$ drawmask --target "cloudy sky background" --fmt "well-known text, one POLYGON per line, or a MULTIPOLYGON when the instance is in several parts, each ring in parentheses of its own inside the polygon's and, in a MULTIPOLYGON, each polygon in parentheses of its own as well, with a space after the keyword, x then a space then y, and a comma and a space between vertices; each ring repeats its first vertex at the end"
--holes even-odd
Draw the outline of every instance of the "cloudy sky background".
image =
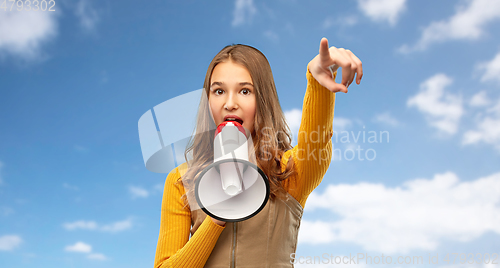
MULTIPOLYGON (((495 0, 417 1, 389 0, 325 1, 261 1, 241 0, 198 3, 194 1, 64 1, 55 1, 55 12, 0 9, 0 263, 2 267, 144 267, 153 265, 159 225, 161 199, 165 175, 150 172, 144 167, 137 130, 137 121, 141 115, 161 102, 200 88, 210 59, 225 45, 239 43, 252 45, 264 52, 271 64, 282 107, 294 133, 298 130, 306 83, 305 76, 307 63, 317 54, 320 39, 327 36, 331 46, 350 48, 363 62, 365 75, 361 84, 351 86, 348 94, 337 93, 335 112, 334 160, 322 183, 308 199, 300 232, 297 256, 345 255, 361 253, 376 256, 424 256, 439 254, 439 265, 399 265, 406 267, 462 267, 459 259, 446 264, 443 257, 449 253, 500 254, 500 35, 500 2, 495 0)), ((475 263, 466 267, 497 267, 475 263)), ((297 267, 334 267, 327 264, 297 267)))

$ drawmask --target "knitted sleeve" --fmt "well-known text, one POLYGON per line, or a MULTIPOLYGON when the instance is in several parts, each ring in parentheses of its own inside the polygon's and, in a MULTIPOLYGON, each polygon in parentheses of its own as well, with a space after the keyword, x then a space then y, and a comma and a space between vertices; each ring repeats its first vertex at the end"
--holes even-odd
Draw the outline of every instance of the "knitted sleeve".
POLYGON ((283 171, 290 156, 292 156, 297 173, 283 182, 283 187, 304 207, 308 196, 320 183, 330 164, 332 153, 332 145, 331 138, 333 134, 333 123, 335 99, 335 94, 319 84, 310 72, 308 67, 306 76, 308 82, 306 92, 303 103, 301 123, 297 139, 297 144, 293 149, 288 151, 283 155, 281 165, 283 171))
POLYGON ((154 265, 155 268, 176 267, 203 267, 208 259, 224 227, 220 226, 215 223, 207 216, 190 240, 189 238, 191 223, 191 213, 190 209, 185 207, 181 197, 185 192, 184 187, 176 181, 181 177, 177 167, 167 177, 165 184, 162 203, 160 229, 154 265))

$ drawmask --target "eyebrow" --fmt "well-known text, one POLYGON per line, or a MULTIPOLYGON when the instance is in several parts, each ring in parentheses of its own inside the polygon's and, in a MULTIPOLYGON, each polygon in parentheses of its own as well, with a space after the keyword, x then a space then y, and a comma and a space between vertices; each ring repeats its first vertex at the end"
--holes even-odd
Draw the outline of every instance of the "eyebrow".
MULTIPOLYGON (((253 87, 253 84, 249 82, 242 82, 238 84, 241 86, 249 85, 253 87)), ((225 83, 221 82, 213 82, 211 85, 212 88, 215 85, 221 86, 225 83)))

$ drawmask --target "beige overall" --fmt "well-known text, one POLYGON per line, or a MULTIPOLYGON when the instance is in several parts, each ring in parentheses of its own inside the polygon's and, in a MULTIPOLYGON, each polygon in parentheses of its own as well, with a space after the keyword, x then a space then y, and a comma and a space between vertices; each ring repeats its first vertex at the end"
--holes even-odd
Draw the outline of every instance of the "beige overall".
MULTIPOLYGON (((278 198, 274 200, 269 200, 264 209, 255 216, 245 221, 234 223, 226 222, 226 226, 221 234, 205 266, 205 267, 222 268, 269 267, 293 267, 291 260, 290 254, 296 251, 298 233, 303 212, 303 208, 297 200, 288 194, 286 200, 282 200, 278 198)), ((191 212, 192 224, 191 235, 193 235, 207 216, 202 210, 196 210, 191 212)))

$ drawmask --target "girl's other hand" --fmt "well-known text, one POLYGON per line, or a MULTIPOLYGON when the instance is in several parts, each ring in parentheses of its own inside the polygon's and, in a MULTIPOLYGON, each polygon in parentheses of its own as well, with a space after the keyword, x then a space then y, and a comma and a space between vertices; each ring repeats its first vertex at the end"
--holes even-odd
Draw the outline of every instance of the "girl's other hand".
POLYGON ((211 217, 210 217, 213 222, 219 225, 224 227, 226 223, 226 222, 215 219, 211 217))
POLYGON ((332 47, 328 48, 328 40, 325 38, 321 38, 319 53, 309 64, 309 70, 315 79, 324 87, 333 92, 341 91, 345 93, 348 92, 347 88, 354 80, 357 72, 356 83, 360 84, 363 75, 362 64, 359 58, 354 55, 351 51, 341 48, 332 47), (339 67, 342 68, 342 80, 340 84, 335 82, 332 76, 332 72, 336 71, 339 67))

